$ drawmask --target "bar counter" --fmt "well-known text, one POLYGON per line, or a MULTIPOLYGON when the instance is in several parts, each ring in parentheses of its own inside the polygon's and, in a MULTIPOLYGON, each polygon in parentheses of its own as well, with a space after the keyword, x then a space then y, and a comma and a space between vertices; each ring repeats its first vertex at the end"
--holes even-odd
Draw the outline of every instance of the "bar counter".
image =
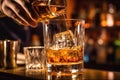
POLYGON ((43 71, 35 71, 37 72, 33 71, 35 72, 31 71, 29 72, 24 70, 26 69, 23 67, 19 67, 15 69, 7 69, 9 70, 4 69, 0 69, 0 80, 8 80, 6 79, 13 80, 120 80, 120 72, 108 71, 102 70, 88 69, 84 69, 83 73, 77 74, 66 74, 62 75, 58 74, 56 75, 52 74, 48 74, 45 70, 43 71))

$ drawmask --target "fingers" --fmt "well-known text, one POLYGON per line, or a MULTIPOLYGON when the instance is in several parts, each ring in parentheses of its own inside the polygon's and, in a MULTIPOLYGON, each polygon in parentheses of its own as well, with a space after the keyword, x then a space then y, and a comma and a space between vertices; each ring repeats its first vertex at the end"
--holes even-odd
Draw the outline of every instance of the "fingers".
POLYGON ((25 22, 16 15, 9 7, 5 7, 3 11, 5 10, 5 13, 4 14, 8 16, 9 17, 10 17, 18 23, 18 24, 28 26, 29 24, 25 22))
POLYGON ((36 25, 35 21, 31 18, 29 16, 22 7, 15 3, 11 3, 7 6, 9 7, 13 10, 11 11, 14 11, 17 16, 19 17, 25 22, 33 26, 37 26, 36 25))
POLYGON ((32 4, 28 4, 31 3, 27 0, 16 0, 17 3, 20 4, 21 8, 22 6, 23 8, 26 12, 33 20, 37 20, 39 16, 36 11, 35 11, 31 5, 32 4))
MULTIPOLYGON (((19 24, 21 25, 28 26, 30 25, 24 21, 15 14, 10 8, 6 8, 7 12, 9 15, 7 16, 9 16, 19 24)), ((6 13, 6 15, 7 15, 7 14, 6 13)))
POLYGON ((25 5, 28 3, 23 1, 25 0, 17 0, 15 1, 11 0, 4 0, 4 4, 2 5, 2 9, 4 13, 5 14, 13 19, 21 24, 26 25, 33 26, 34 28, 37 24, 35 21, 35 20, 37 17, 37 13, 34 13, 34 9, 33 11, 32 8, 26 8, 30 6, 31 5, 25 5), (15 2, 17 1, 20 1, 18 5, 18 2, 15 2))

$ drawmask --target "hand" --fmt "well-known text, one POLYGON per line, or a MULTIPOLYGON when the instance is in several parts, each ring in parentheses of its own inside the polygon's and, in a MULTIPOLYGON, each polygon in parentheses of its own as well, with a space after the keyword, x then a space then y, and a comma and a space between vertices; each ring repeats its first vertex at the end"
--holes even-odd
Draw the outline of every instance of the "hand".
POLYGON ((37 24, 36 20, 38 19, 38 15, 31 5, 30 2, 30 0, 3 0, 0 6, 1 7, 1 11, 6 15, 9 17, 10 17, 16 21, 20 24, 24 25, 25 26, 33 26, 33 27, 37 26, 37 24))

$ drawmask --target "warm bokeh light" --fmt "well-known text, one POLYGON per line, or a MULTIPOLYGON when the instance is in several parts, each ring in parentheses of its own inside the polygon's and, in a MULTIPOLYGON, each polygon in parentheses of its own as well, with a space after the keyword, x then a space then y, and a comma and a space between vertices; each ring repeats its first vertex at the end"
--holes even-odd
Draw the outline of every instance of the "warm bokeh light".
POLYGON ((86 28, 86 29, 91 27, 90 23, 85 23, 84 27, 86 28))
POLYGON ((108 79, 110 80, 114 80, 114 73, 112 72, 108 72, 108 79))
POLYGON ((106 20, 102 20, 101 22, 101 26, 104 27, 108 26, 107 25, 107 24, 106 20))

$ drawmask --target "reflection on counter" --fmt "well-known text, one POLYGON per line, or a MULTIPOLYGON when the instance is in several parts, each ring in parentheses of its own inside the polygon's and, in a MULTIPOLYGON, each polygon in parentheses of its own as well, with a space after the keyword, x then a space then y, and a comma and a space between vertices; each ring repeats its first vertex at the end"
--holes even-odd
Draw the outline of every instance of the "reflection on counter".
POLYGON ((111 71, 107 72, 108 71, 95 70, 93 71, 88 69, 86 73, 86 71, 85 69, 86 74, 84 74, 85 80, 119 80, 119 78, 120 74, 117 72, 109 72, 111 71))
POLYGON ((56 75, 52 75, 48 74, 48 80, 84 80, 84 74, 68 74, 62 75, 58 74, 56 75))
POLYGON ((101 70, 89 69, 84 69, 84 72, 81 74, 68 74, 60 75, 59 73, 55 75, 56 74, 52 75, 54 74, 49 74, 44 71, 38 72, 40 71, 33 72, 35 71, 30 72, 26 72, 24 67, 19 67, 19 68, 8 70, 6 70, 0 69, 0 79, 5 80, 3 79, 7 80, 5 79, 16 80, 119 80, 120 78, 120 72, 110 71, 101 70))
POLYGON ((25 76, 29 77, 29 76, 33 78, 38 78, 39 79, 46 80, 47 78, 47 71, 45 70, 28 70, 30 71, 26 70, 25 71, 25 76))
POLYGON ((109 80, 118 80, 120 75, 119 72, 105 71, 101 70, 103 71, 99 70, 94 70, 88 69, 84 69, 84 72, 83 73, 73 74, 59 74, 61 73, 55 74, 50 74, 45 71, 37 72, 39 71, 33 72, 34 71, 30 72, 26 72, 26 76, 29 77, 35 78, 38 79, 42 79, 46 80, 44 79, 51 80, 99 80, 97 79, 102 80, 104 79, 109 80))
POLYGON ((43 70, 37 71, 39 70, 34 70, 26 71, 25 69, 25 76, 28 77, 40 79, 45 80, 84 80, 84 73, 68 74, 70 73, 66 74, 56 73, 58 74, 54 73, 56 74, 52 73, 52 74, 47 72, 47 70, 43 70))

